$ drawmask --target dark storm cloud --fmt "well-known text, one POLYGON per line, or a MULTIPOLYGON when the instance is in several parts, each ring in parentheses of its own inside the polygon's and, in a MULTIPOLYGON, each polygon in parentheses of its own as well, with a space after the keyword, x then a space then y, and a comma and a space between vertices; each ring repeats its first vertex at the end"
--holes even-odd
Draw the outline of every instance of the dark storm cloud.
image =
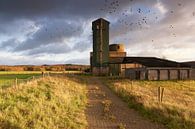
MULTIPOLYGON (((73 17, 78 16, 85 16, 90 17, 101 13, 100 8, 105 6, 105 0, 15 0, 17 1, 9 0, 1 0, 0 3, 0 10, 1 14, 0 15, 5 18, 12 18, 23 17, 31 18, 29 17, 35 18, 38 16, 51 16, 55 17, 62 16, 69 16, 73 17)), ((120 3, 120 7, 126 5, 129 0, 121 0, 120 3)), ((108 2, 107 4, 111 4, 109 3, 116 0, 112 0, 110 1, 108 0, 108 2)))
POLYGON ((12 38, 12 39, 7 40, 2 42, 0 45, 0 49, 6 50, 4 49, 8 50, 13 49, 11 48, 17 44, 17 40, 12 38))
POLYGON ((50 44, 60 44, 65 42, 63 41, 67 39, 65 38, 70 38, 75 36, 79 36, 82 32, 82 26, 79 25, 74 22, 69 23, 66 21, 55 19, 51 22, 48 20, 42 21, 44 22, 39 23, 40 29, 31 36, 29 36, 29 38, 23 42, 20 43, 15 49, 15 51, 22 51, 36 48, 42 46, 50 44))
MULTIPOLYGON (((153 55, 161 53, 170 48, 175 47, 178 49, 182 48, 184 42, 194 42, 195 40, 192 36, 195 33, 193 28, 195 23, 189 23, 187 22, 195 20, 195 15, 194 0, 0 0, 0 38, 0 47, 1 51, 7 51, 15 53, 21 53, 25 56, 37 56, 43 54, 66 54, 74 51, 81 52, 89 51, 92 47, 91 26, 92 21, 100 17, 105 18, 111 22, 110 28, 110 43, 116 43, 121 42, 125 43, 127 49, 134 49, 135 54, 141 55, 144 53, 153 55), (154 51, 148 52, 144 47, 147 46, 149 50, 155 49, 154 51)), ((73 59, 71 60, 67 60, 67 62, 75 62, 79 60, 73 59)), ((189 46, 193 47, 191 43, 189 46)))
MULTIPOLYGON (((89 19, 94 19, 99 16, 106 16, 108 13, 108 7, 112 1, 105 3, 105 0, 84 0, 86 1, 77 0, 32 0, 28 1, 24 0, 18 0, 13 2, 12 0, 0 0, 0 23, 1 21, 0 27, 2 35, 13 36, 13 33, 22 33, 17 30, 26 25, 26 21, 32 21, 35 25, 39 27, 39 30, 25 34, 26 38, 25 40, 21 42, 16 45, 11 45, 13 51, 19 52, 20 51, 32 50, 45 45, 52 44, 56 44, 63 43, 67 39, 74 37, 79 37, 82 33, 83 30, 82 25, 89 19), (102 11, 101 9, 103 6, 106 10, 102 11)), ((80 51, 83 51, 88 48, 89 43, 85 42, 78 44, 81 46, 75 46, 74 50, 77 49, 80 51)), ((129 1, 123 0, 118 8, 118 10, 122 9, 129 1)), ((34 29, 33 27, 31 28, 24 28, 27 29, 34 29)), ((9 46, 9 44, 6 45, 9 46)), ((36 52, 31 52, 34 53, 36 52)))

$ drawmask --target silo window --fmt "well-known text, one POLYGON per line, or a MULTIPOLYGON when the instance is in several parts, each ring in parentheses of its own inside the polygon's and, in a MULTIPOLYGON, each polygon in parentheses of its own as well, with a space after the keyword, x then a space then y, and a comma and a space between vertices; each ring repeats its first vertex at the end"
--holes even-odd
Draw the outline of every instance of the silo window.
POLYGON ((99 25, 95 26, 98 28, 95 29, 99 29, 99 25))
POLYGON ((120 49, 120 46, 118 46, 118 49, 120 49))

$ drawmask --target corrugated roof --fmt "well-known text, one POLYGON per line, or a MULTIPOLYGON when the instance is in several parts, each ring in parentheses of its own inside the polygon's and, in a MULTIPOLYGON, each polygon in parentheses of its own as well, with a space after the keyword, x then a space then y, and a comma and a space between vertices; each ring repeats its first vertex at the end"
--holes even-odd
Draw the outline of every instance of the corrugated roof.
POLYGON ((123 64, 132 63, 138 63, 143 65, 147 67, 190 67, 187 65, 182 63, 178 63, 178 62, 165 59, 158 58, 154 57, 126 57, 122 58, 111 58, 110 61, 111 64, 118 63, 119 65, 119 63, 123 64))
POLYGON ((190 67, 195 68, 195 61, 191 61, 189 62, 182 62, 182 64, 189 65, 190 67))

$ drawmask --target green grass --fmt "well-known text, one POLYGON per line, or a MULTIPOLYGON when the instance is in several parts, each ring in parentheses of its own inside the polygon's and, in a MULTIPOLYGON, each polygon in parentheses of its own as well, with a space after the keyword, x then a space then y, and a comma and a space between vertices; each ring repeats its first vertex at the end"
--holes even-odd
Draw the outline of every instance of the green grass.
POLYGON ((41 72, 39 71, 0 71, 0 75, 4 75, 11 74, 15 75, 15 74, 19 75, 17 74, 41 74, 41 72))
POLYGON ((133 108, 140 112, 143 116, 150 119, 150 120, 158 122, 164 124, 167 128, 172 129, 194 129, 195 127, 195 81, 132 81, 125 79, 104 79, 104 82, 118 95, 125 101, 127 102, 130 108, 133 108), (158 102, 157 95, 158 87, 164 87, 164 93, 163 102, 161 103, 158 102))
POLYGON ((33 76, 39 76, 42 74, 37 74, 39 73, 35 74, 12 74, 2 75, 4 74, 0 75, 0 80, 8 80, 17 79, 15 78, 20 79, 26 79, 33 76))
POLYGON ((12 87, 0 91, 0 128, 7 129, 86 129, 86 119, 84 114, 84 110, 86 105, 86 88, 85 81, 75 78, 74 79, 62 77, 54 78, 56 77, 48 77, 29 82, 28 84, 21 84, 18 88, 12 87))
POLYGON ((4 87, 2 88, 6 87, 6 88, 15 84, 16 77, 18 79, 18 83, 20 83, 26 81, 28 80, 26 79, 32 78, 34 75, 34 77, 39 76, 42 74, 39 72, 40 73, 36 72, 37 73, 33 72, 25 72, 27 73, 23 72, 0 72, 0 87, 4 87))

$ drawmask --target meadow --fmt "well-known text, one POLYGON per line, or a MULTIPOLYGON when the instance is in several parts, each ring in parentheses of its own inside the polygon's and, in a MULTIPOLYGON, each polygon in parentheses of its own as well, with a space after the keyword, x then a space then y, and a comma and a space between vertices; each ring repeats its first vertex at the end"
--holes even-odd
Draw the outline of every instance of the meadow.
POLYGON ((86 128, 87 123, 85 118, 84 111, 86 103, 86 88, 85 81, 74 77, 70 78, 62 76, 57 77, 45 77, 33 80, 27 83, 20 84, 19 86, 15 86, 0 90, 0 128, 5 129, 43 129, 41 128, 50 129, 59 129, 63 128, 70 129, 82 129, 86 128))
MULTIPOLYGON (((64 74, 64 72, 58 72, 50 76, 41 77, 41 72, 0 72, 0 124, 0 128, 19 129, 31 129, 40 128, 57 129, 61 128, 72 129, 83 129, 87 127, 86 117, 84 111, 86 107, 87 99, 86 95, 87 93, 87 81, 90 76, 76 76, 73 74, 64 74), (11 82, 15 82, 15 77, 19 80, 25 80, 34 76, 36 78, 24 83, 19 83, 16 87, 15 83, 8 83, 11 82), (9 84, 9 86, 1 85, 1 84, 9 84)), ((132 81, 127 79, 113 78, 106 78, 100 78, 100 81, 107 86, 127 103, 128 103, 129 107, 138 111, 141 115, 154 122, 161 123, 169 129, 195 129, 195 81, 191 80, 181 81, 132 81), (164 88, 162 99, 162 103, 159 99, 159 87, 164 88)))
MULTIPOLYGON (((42 72, 40 71, 1 71, 0 74, 0 88, 5 88, 15 85, 16 81, 17 78, 17 82, 18 84, 21 83, 26 82, 32 80, 34 78, 38 78, 42 76, 42 72)), ((82 72, 79 71, 44 71, 44 76, 59 74, 77 74, 82 72)))
POLYGON ((21 83, 31 79, 34 77, 37 77, 41 75, 41 72, 32 72, 28 71, 24 72, 17 72, 14 71, 10 72, 0 72, 0 87, 3 88, 1 87, 5 88, 10 86, 15 85, 16 81, 16 77, 17 79, 17 83, 21 83))
POLYGON ((107 79, 103 78, 105 79, 103 80, 109 88, 110 88, 119 96, 126 102, 128 103, 129 107, 134 109, 138 111, 140 114, 149 119, 155 122, 159 122, 165 125, 167 128, 172 129, 194 129, 195 127, 195 81, 189 81, 191 80, 183 81, 131 81, 127 79, 117 79, 109 78, 111 79, 105 78, 107 79), (164 88, 163 96, 162 98, 162 102, 159 101, 158 96, 158 91, 159 87, 164 88))

